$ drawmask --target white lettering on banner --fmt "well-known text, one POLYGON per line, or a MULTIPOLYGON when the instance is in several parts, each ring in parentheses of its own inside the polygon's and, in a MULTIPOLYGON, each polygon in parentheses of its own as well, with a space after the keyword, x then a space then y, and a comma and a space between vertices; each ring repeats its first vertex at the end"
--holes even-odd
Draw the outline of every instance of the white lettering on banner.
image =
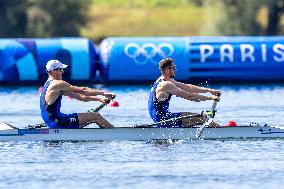
POLYGON ((273 46, 273 51, 277 54, 281 56, 279 57, 276 56, 278 55, 274 55, 273 57, 275 61, 280 62, 284 61, 284 54, 283 49, 284 51, 284 45, 282 44, 277 44, 273 46))
POLYGON ((201 62, 205 62, 207 58, 213 54, 214 52, 214 48, 210 45, 200 45, 200 46, 201 62))
POLYGON ((225 58, 227 57, 230 62, 233 62, 233 58, 234 50, 232 46, 233 45, 225 44, 221 46, 220 49, 220 56, 221 56, 220 58, 221 62, 225 62, 225 58))
MULTIPOLYGON (((260 47, 260 52, 256 51, 255 52, 255 47, 251 44, 239 44, 240 56, 241 57, 238 57, 241 62, 254 62, 256 61, 257 53, 261 53, 260 57, 262 62, 267 62, 267 59, 269 55, 272 57, 275 62, 284 62, 284 44, 277 43, 272 46, 272 52, 273 54, 271 55, 267 53, 267 45, 265 44, 261 44, 260 47)), ((220 62, 224 62, 228 61, 230 62, 234 62, 234 50, 236 50, 236 46, 235 48, 233 47, 237 45, 224 44, 217 48, 212 45, 205 44, 201 44, 199 47, 200 51, 200 62, 203 63, 209 60, 212 55, 214 55, 214 50, 219 50, 220 54, 220 62)))
POLYGON ((253 55, 254 51, 254 47, 252 45, 246 44, 242 44, 240 45, 241 53, 241 61, 244 62, 245 62, 248 57, 252 63, 253 61, 254 63, 255 59, 253 55))
POLYGON ((266 49, 266 45, 264 44, 261 45, 262 55, 262 61, 265 62, 267 61, 266 54, 267 50, 266 49))

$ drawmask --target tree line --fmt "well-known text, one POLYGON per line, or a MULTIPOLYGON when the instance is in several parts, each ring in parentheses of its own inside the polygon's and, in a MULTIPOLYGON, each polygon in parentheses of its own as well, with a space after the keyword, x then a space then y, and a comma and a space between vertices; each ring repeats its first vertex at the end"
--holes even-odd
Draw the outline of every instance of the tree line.
MULTIPOLYGON (((92 0, 0 0, 0 38, 27 37, 47 37, 80 36, 80 28, 86 24, 88 20, 88 8, 92 2, 92 0)), ((195 6, 213 6, 218 7, 217 15, 214 15, 210 21, 210 29, 214 30, 216 34, 221 35, 277 35, 281 34, 281 17, 284 11, 284 0, 198 0, 183 0, 191 3, 195 6), (265 9, 267 12, 267 23, 261 25, 257 17, 261 9, 265 9)))
POLYGON ((218 7, 218 13, 209 21, 211 22, 209 27, 212 27, 216 34, 219 35, 277 35, 281 34, 281 17, 284 11, 284 0, 213 0, 193 0, 197 6, 213 6, 218 7), (267 16, 265 19, 266 23, 262 24, 259 22, 258 17, 260 10, 264 10, 267 16))
POLYGON ((9 38, 18 37, 45 37, 80 36, 80 27, 86 24, 88 18, 87 15, 87 11, 90 1, 91 0, 81 0, 83 1, 75 0, 0 0, 0 37, 4 38, 5 37, 9 38))

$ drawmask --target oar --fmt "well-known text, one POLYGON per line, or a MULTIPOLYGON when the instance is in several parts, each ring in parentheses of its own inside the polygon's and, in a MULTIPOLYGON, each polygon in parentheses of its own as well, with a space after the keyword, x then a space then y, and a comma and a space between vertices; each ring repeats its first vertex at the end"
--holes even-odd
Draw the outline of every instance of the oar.
POLYGON ((209 126, 213 121, 214 116, 215 118, 215 114, 217 110, 216 111, 217 103, 219 101, 215 100, 214 101, 212 105, 211 110, 210 110, 206 112, 207 118, 207 119, 196 131, 196 138, 199 138, 202 134, 207 126, 209 126))
POLYGON ((159 125, 163 125, 164 124, 173 122, 181 120, 188 118, 195 117, 201 117, 203 113, 203 112, 199 114, 194 114, 182 116, 176 118, 172 118, 167 120, 165 120, 158 122, 150 124, 147 124, 135 125, 132 127, 137 128, 154 127, 159 125))
POLYGON ((88 110, 88 112, 97 112, 103 108, 111 102, 115 97, 116 96, 112 96, 112 97, 106 100, 106 103, 103 103, 99 106, 97 108, 88 110))

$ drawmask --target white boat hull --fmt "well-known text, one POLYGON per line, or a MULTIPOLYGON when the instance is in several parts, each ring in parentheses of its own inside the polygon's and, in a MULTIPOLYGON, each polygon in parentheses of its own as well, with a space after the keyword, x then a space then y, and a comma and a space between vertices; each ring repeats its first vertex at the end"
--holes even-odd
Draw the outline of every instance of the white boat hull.
MULTIPOLYGON (((197 128, 139 128, 125 127, 106 129, 95 128, 77 129, 50 129, 46 128, 20 129, 16 129, 5 127, 4 129, 3 124, 0 127, 0 141, 108 141, 121 140, 138 141, 161 140, 169 139, 174 140, 187 140, 196 139, 197 128)), ((256 138, 284 138, 284 129, 280 128, 266 126, 262 127, 258 126, 239 126, 235 127, 206 128, 201 136, 204 139, 224 139, 233 138, 237 139, 256 138)))

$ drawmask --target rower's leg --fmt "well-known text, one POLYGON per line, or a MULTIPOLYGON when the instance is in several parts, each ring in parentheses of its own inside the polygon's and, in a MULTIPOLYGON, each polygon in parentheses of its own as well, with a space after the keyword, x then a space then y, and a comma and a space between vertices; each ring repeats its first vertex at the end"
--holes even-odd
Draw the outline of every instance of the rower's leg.
MULTIPOLYGON (((182 126, 185 127, 192 127, 196 125, 199 125, 203 124, 206 120, 206 118, 200 116, 198 117, 193 117, 185 119, 182 120, 182 126)), ((220 125, 214 121, 208 126, 211 127, 220 127, 220 125)), ((188 112, 182 112, 182 114, 181 112, 182 116, 191 115, 194 113, 188 112)))
POLYGON ((210 123, 209 127, 221 127, 221 125, 214 121, 210 123))
POLYGON ((95 123, 101 128, 111 128, 114 126, 105 119, 97 112, 89 112, 87 113, 78 113, 78 116, 80 127, 81 128, 85 126, 86 126, 91 123, 95 123))
MULTIPOLYGON (((204 118, 200 116, 201 117, 195 117, 187 118, 182 120, 182 126, 185 127, 192 127, 196 125, 200 125, 200 124, 204 123, 205 119, 204 118)), ((182 116, 192 115, 194 113, 188 112, 182 112, 182 114, 181 112, 182 116)))

